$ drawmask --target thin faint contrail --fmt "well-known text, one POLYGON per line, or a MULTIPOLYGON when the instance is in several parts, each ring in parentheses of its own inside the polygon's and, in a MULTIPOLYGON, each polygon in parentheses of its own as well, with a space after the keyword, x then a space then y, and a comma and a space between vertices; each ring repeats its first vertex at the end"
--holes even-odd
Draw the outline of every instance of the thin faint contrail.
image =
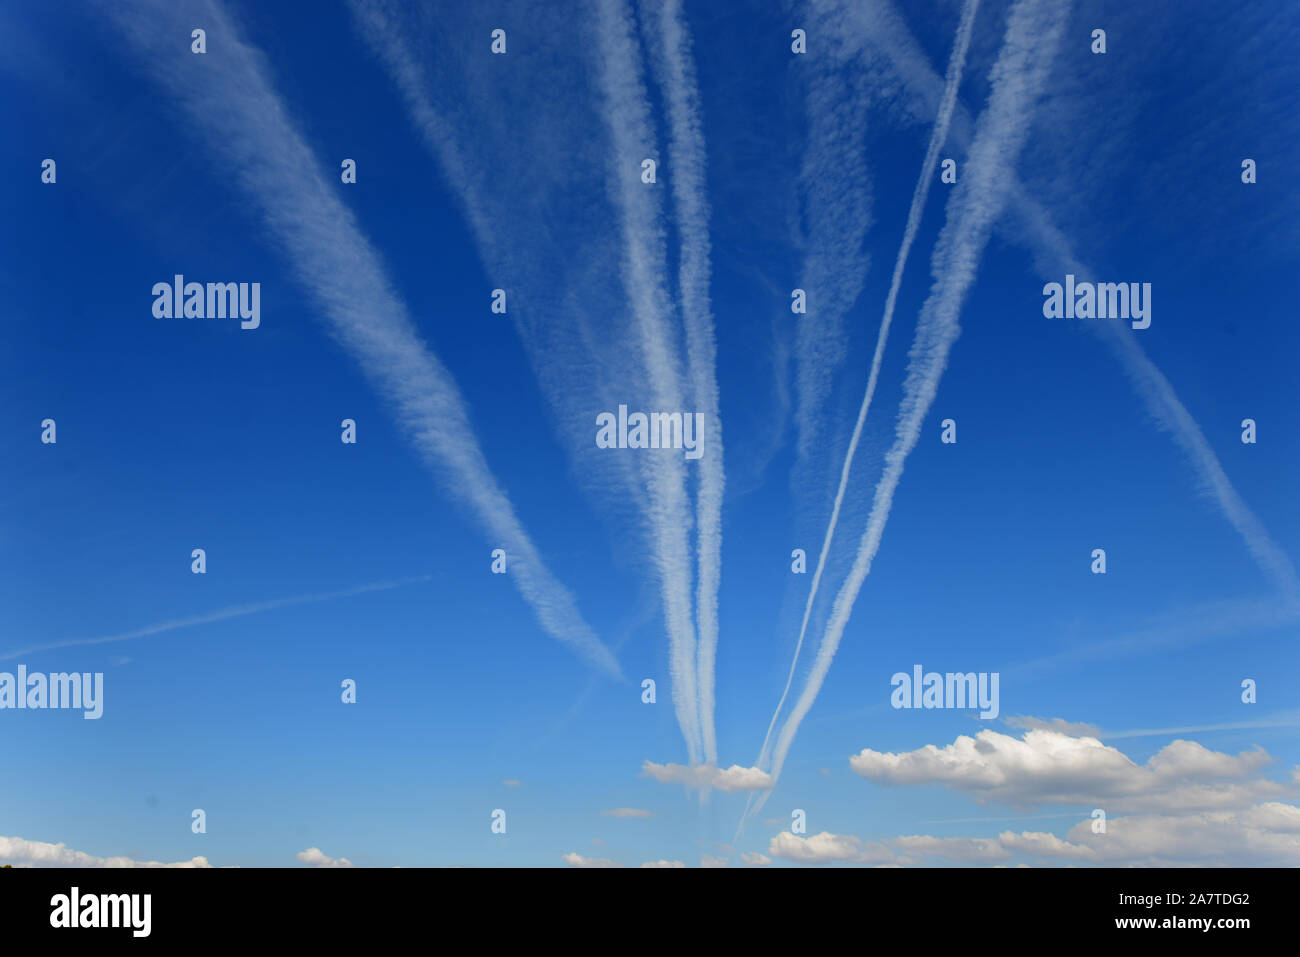
POLYGON ((697 689, 704 762, 717 764, 714 687, 718 634, 718 592, 721 574, 722 510, 725 481, 722 435, 716 369, 716 343, 709 291, 711 269, 705 173, 706 154, 690 34, 681 17, 681 0, 665 0, 659 5, 658 28, 660 74, 665 78, 671 137, 668 150, 671 183, 682 246, 679 270, 679 290, 686 335, 687 373, 695 399, 695 410, 704 416, 707 454, 697 462, 699 477, 697 499, 698 571, 696 605, 698 630, 697 689))
POLYGON ((946 139, 961 81, 979 0, 966 0, 950 57, 944 92, 912 199, 904 234, 896 259, 865 392, 843 464, 832 512, 811 584, 787 681, 771 720, 756 765, 762 768, 768 760, 770 739, 791 687, 820 582, 839 518, 853 462, 877 383, 903 273, 923 215, 939 153, 946 139))
POLYGON ((247 616, 270 610, 337 599, 372 592, 397 588, 409 584, 431 580, 432 575, 423 575, 386 582, 374 583, 334 592, 305 595, 233 606, 204 614, 170 619, 132 631, 108 636, 64 640, 30 647, 11 652, 0 653, 0 662, 35 653, 64 648, 125 641, 247 616))
POLYGON ((284 248, 294 277, 312 295, 333 336, 358 363, 375 389, 395 407, 398 423, 408 432, 415 449, 452 495, 469 504, 495 545, 506 549, 509 575, 544 629, 611 677, 623 679, 616 660, 579 613, 571 594, 552 576, 489 467, 473 430, 464 400, 449 371, 420 336, 403 301, 393 289, 381 259, 301 135, 271 84, 264 55, 247 45, 219 2, 167 3, 160 0, 133 0, 114 5, 110 14, 136 48, 143 68, 153 75, 184 110, 207 147, 234 175, 275 242, 284 248), (202 21, 211 47, 204 57, 194 57, 174 39, 202 21))
MULTIPOLYGON (((1023 146, 1037 100, 1068 16, 1069 5, 1046 0, 1018 0, 1009 13, 1003 48, 990 74, 992 89, 985 112, 978 121, 963 177, 948 203, 948 216, 932 257, 933 286, 918 319, 893 446, 889 450, 855 562, 837 596, 813 666, 800 697, 778 736, 771 773, 774 787, 799 725, 813 704, 831 664, 858 593, 878 549, 907 456, 919 441, 922 425, 935 396, 952 345, 960 332, 960 311, 995 220, 1004 207, 1015 160, 1023 146)), ((769 789, 752 810, 757 814, 771 793, 769 789)))
POLYGON ((1300 725, 1300 711, 1283 712, 1275 717, 1252 721, 1188 726, 1159 729, 1147 729, 1131 730, 1100 734, 1099 738, 1103 740, 1121 739, 1137 737, 1176 735, 1207 732, 1286 728, 1300 725))

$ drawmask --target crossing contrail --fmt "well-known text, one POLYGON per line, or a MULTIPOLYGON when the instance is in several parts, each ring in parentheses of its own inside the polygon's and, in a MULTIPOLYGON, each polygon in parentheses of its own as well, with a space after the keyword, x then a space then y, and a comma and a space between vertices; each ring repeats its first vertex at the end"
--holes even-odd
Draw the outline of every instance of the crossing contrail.
POLYGON ((951 54, 944 93, 912 199, 905 231, 896 259, 866 388, 841 472, 832 512, 811 584, 787 681, 771 720, 756 764, 761 767, 767 763, 771 736, 790 689, 823 572, 839 518, 854 459, 876 386, 904 269, 923 215, 939 153, 946 139, 961 81, 979 0, 966 0, 951 54))
MULTIPOLYGON (((918 320, 896 427, 896 438, 887 455, 855 562, 837 596, 813 666, 798 701, 780 731, 773 756, 771 773, 774 787, 799 726, 811 707, 827 674, 860 589, 878 549, 907 456, 916 445, 953 345, 960 332, 960 312, 994 222, 1004 208, 1015 162, 1027 136, 1030 120, 1068 16, 1069 6, 1046 0, 1019 0, 1010 11, 1002 50, 990 74, 992 89, 985 112, 978 121, 963 176, 949 201, 947 219, 932 256, 933 285, 918 320)), ((769 789, 751 811, 757 814, 771 793, 769 789)))

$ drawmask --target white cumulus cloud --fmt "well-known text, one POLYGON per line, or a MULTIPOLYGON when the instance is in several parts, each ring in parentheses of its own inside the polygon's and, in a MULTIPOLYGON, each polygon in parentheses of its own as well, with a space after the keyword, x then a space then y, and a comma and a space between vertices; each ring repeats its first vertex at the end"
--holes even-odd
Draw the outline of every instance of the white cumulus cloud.
POLYGON ((762 790, 772 786, 771 776, 758 768, 735 765, 722 769, 710 764, 684 765, 670 763, 662 765, 646 760, 642 768, 643 774, 665 783, 681 783, 689 788, 701 790, 708 788, 715 788, 726 792, 762 790))
POLYGON ((1020 738, 985 729, 973 737, 962 735, 946 747, 927 745, 914 751, 899 753, 864 750, 849 759, 853 770, 868 779, 893 786, 938 784, 971 794, 979 803, 996 802, 1017 806, 1045 803, 1088 805, 1103 802, 1112 810, 1184 811, 1240 807, 1285 793, 1285 787, 1256 774, 1273 760, 1261 748, 1235 755, 1213 751, 1193 741, 1175 740, 1140 765, 1118 750, 1091 736, 1076 736, 1040 728, 1028 731, 1020 738))
POLYGON ((99 857, 83 852, 70 849, 63 843, 52 843, 26 840, 22 838, 0 836, 0 862, 19 867, 138 868, 208 868, 212 866, 205 857, 199 856, 183 862, 169 863, 136 860, 125 856, 99 857))
POLYGON ((313 846, 296 854, 297 860, 310 866, 322 868, 348 868, 353 867, 352 862, 346 858, 334 858, 325 854, 318 848, 313 846))

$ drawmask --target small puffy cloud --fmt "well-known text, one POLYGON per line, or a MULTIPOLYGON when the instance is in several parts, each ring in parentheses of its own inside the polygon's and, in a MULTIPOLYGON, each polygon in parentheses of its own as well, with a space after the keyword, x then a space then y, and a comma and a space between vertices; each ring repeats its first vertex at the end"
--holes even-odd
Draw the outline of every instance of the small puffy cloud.
POLYGON ((944 838, 921 835, 897 837, 887 842, 905 851, 922 854, 934 854, 951 859, 976 863, 993 861, 1008 858, 1011 854, 994 839, 949 837, 944 838))
POLYGON ((646 862, 641 864, 641 868, 685 868, 685 864, 677 860, 661 860, 652 862, 646 862))
POLYGON ((296 854, 297 860, 312 867, 325 868, 348 868, 353 867, 352 862, 346 858, 332 858, 325 854, 318 847, 311 847, 296 854))
POLYGON ((601 811, 602 815, 611 817, 624 819, 633 818, 647 818, 655 816, 655 812, 648 810, 635 808, 621 807, 601 811))
POLYGON ((703 764, 690 766, 670 763, 662 765, 645 760, 642 769, 643 774, 665 783, 679 783, 696 790, 715 788, 726 792, 764 790, 772 786, 771 775, 757 768, 734 765, 723 770, 713 765, 703 764))
POLYGON ((609 859, 599 858, 587 858, 575 853, 571 852, 562 855, 563 860, 571 867, 580 868, 613 868, 622 867, 622 865, 609 859))
POLYGON ((1023 715, 1013 715, 1005 718, 1005 722, 1010 726, 1024 730, 1049 730, 1073 736, 1087 736, 1099 738, 1103 736, 1101 729, 1094 725, 1082 722, 1069 722, 1060 718, 1044 719, 1033 716, 1023 715))
MULTIPOLYGON (((1001 845, 1010 852, 1033 856, 1052 857, 1082 860, 1094 859, 1095 854, 1094 849, 1075 843, 1065 841, 1053 834, 1044 832, 1022 832, 1018 834, 1008 831, 1000 834, 998 840, 1001 845)), ((1087 824, 1091 828, 1091 819, 1087 824)))
POLYGON ((772 862, 771 858, 760 853, 754 852, 745 852, 741 854, 742 861, 747 865, 753 867, 760 867, 769 866, 772 862))
POLYGON ((1019 807, 1043 803, 1086 805, 1106 802, 1107 810, 1142 811, 1181 811, 1242 807, 1283 794, 1286 789, 1256 773, 1272 761, 1267 753, 1259 749, 1235 755, 1212 751, 1195 742, 1176 739, 1142 765, 1096 738, 1034 728, 1018 738, 987 729, 973 737, 961 735, 951 744, 941 748, 930 744, 909 753, 884 753, 866 749, 849 759, 853 770, 867 779, 890 785, 941 785, 971 794, 979 803, 998 802, 1019 807))
POLYGON ((508 787, 515 788, 521 787, 523 782, 519 780, 513 779, 507 779, 503 781, 504 785, 508 787))
POLYGON ((63 843, 55 844, 12 837, 0 836, 0 862, 19 867, 134 868, 208 868, 212 866, 205 857, 199 856, 185 862, 167 863, 152 861, 140 861, 121 856, 103 858, 70 849, 63 843))
POLYGON ((724 857, 715 856, 704 853, 701 858, 701 868, 727 868, 729 865, 728 859, 724 857))
POLYGON ((771 856, 801 863, 814 864, 841 862, 864 864, 882 864, 895 862, 898 856, 881 842, 865 842, 854 836, 833 834, 825 831, 808 837, 796 835, 789 831, 781 831, 769 841, 768 852, 771 856))

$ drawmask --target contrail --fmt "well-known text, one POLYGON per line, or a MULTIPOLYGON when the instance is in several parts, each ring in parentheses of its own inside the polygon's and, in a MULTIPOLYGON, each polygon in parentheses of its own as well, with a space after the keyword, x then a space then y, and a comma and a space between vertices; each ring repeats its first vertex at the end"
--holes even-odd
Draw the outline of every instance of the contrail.
MULTIPOLYGON (((1252 557, 1290 604, 1300 600, 1300 581, 1292 563, 1234 487, 1201 430, 1163 373, 1146 355, 1133 329, 1121 323, 1095 322, 1084 324, 1092 333, 1101 337, 1120 361, 1134 389, 1157 424, 1172 437, 1197 473, 1197 486, 1208 495, 1242 539, 1252 557)), ((869 37, 881 60, 889 62, 905 91, 917 100, 917 109, 930 109, 940 97, 941 80, 888 0, 881 0, 862 15, 869 18, 869 28, 861 32, 869 37)), ((1009 187, 1007 207, 1021 222, 1028 236, 1008 234, 1007 238, 1029 248, 1038 259, 1040 270, 1055 274, 1059 267, 1083 277, 1093 273, 1075 257, 1069 241, 1056 227, 1046 209, 1017 182, 1009 187)), ((971 119, 959 103, 953 116, 952 135, 955 142, 964 143, 970 138, 971 119)))
POLYGON ((666 0, 658 7, 659 72, 665 79, 671 135, 668 152, 671 182, 682 246, 679 270, 679 288, 686 335, 688 377, 695 397, 695 410, 703 414, 708 453, 696 463, 700 471, 697 498, 698 571, 696 603, 698 628, 697 687, 704 760, 708 764, 717 764, 714 687, 718 631, 718 592, 721 574, 722 508, 725 480, 722 437, 716 369, 716 343, 709 296, 710 264, 709 214, 705 181, 706 154, 690 36, 681 16, 681 0, 666 0))
POLYGON ((966 0, 950 57, 944 93, 912 199, 904 234, 896 259, 865 392, 843 465, 831 515, 812 581, 788 678, 770 723, 756 765, 761 767, 768 761, 770 739, 792 683, 821 578, 839 518, 853 462, 876 386, 904 269, 924 212, 939 153, 946 139, 961 81, 979 0, 966 0))
MULTIPOLYGON (((994 223, 1004 207, 1016 159, 1026 139, 1032 114, 1066 21, 1069 5, 1046 0, 1019 0, 1010 11, 1002 50, 990 74, 991 92, 986 110, 978 121, 966 163, 965 174, 949 199, 947 220, 932 255, 931 269, 934 282, 919 317, 896 427, 896 440, 887 454, 856 560, 837 596, 813 666, 802 693, 778 735, 771 772, 775 786, 799 725, 813 704, 831 664, 858 593, 876 554, 907 456, 919 441, 922 425, 935 396, 952 345, 960 332, 960 310, 994 223)), ((756 803, 753 813, 759 812, 771 790, 756 803)))
POLYGON ((149 0, 135 0, 115 6, 112 15, 140 53, 140 61, 187 113, 209 150, 232 170, 272 236, 286 251, 293 274, 318 304, 334 337, 357 361, 376 390, 396 407, 397 418, 425 463, 435 470, 448 491, 469 504, 497 546, 506 549, 510 577, 546 631, 613 678, 622 678, 618 663, 578 612, 572 596, 550 573, 488 466, 473 431, 464 401, 450 373, 418 334, 405 305, 393 289, 379 257, 289 117, 286 106, 275 94, 263 54, 245 43, 221 6, 213 2, 178 4, 149 0), (197 58, 175 40, 201 21, 208 33, 209 53, 197 58))
MULTIPOLYGON (((667 271, 652 186, 640 182, 641 160, 659 152, 651 147, 648 96, 641 76, 640 57, 629 11, 621 1, 596 3, 599 50, 599 76, 613 148, 610 187, 615 206, 619 210, 624 248, 623 271, 649 380, 652 403, 660 409, 679 408, 682 392, 678 367, 673 348, 676 338, 667 317, 672 307, 659 278, 667 271)), ((689 502, 685 486, 684 462, 678 456, 648 455, 645 479, 650 493, 650 526, 663 593, 669 640, 674 705, 692 764, 699 763, 702 751, 696 662, 697 650, 696 633, 691 614, 692 565, 689 547, 689 502)), ((705 449, 705 459, 717 451, 705 449)))
MULTIPOLYGON (((593 13, 598 82, 606 125, 614 145, 614 164, 598 171, 583 166, 581 174, 591 178, 603 172, 611 183, 606 194, 620 214, 622 251, 613 270, 603 261, 588 272, 602 276, 620 272, 631 306, 630 325, 613 329, 610 317, 602 317, 600 336, 631 336, 643 361, 636 366, 593 345, 586 327, 557 338, 554 326, 528 320, 529 310, 514 313, 514 321, 544 389, 557 409, 562 427, 579 419, 590 424, 590 383, 597 376, 604 397, 642 388, 648 372, 648 401, 665 410, 682 408, 674 334, 666 318, 672 306, 657 278, 665 271, 661 229, 648 191, 659 188, 639 183, 640 161, 651 154, 647 98, 640 71, 640 54, 625 6, 600 3, 593 13), (579 401, 574 400, 575 381, 585 388, 579 401), (588 348, 591 354, 574 356, 574 349, 588 348)), ((460 146, 453 121, 433 105, 428 73, 411 47, 392 5, 374 0, 350 0, 355 21, 394 79, 412 120, 461 201, 476 238, 482 260, 494 271, 514 276, 523 293, 539 281, 536 271, 522 282, 528 251, 511 248, 512 237, 519 232, 520 211, 507 206, 489 207, 485 185, 460 146)), ((616 457, 618 476, 637 501, 650 499, 642 508, 649 545, 662 595, 675 709, 693 763, 702 755, 696 684, 696 643, 691 604, 690 506, 683 464, 655 454, 633 464, 627 456, 616 457)), ((542 194, 540 204, 532 193, 523 208, 544 216, 558 198, 542 194)), ((563 184, 570 193, 575 172, 569 172, 563 184)), ((706 447, 705 460, 721 450, 706 447)), ((609 468, 607 457, 596 466, 609 468)))
POLYGON ((132 631, 108 636, 64 640, 0 654, 0 661, 10 660, 31 654, 68 647, 94 645, 135 639, 246 616, 280 608, 313 603, 401 587, 408 584, 431 580, 431 574, 386 582, 374 583, 334 592, 304 595, 234 606, 203 614, 182 618, 170 619, 132 631))
POLYGON ((789 317, 795 322, 796 396, 796 470, 808 469, 813 450, 822 445, 826 403, 836 372, 848 351, 844 317, 853 308, 864 287, 870 261, 863 244, 872 222, 871 173, 863 150, 867 129, 867 76, 846 51, 843 22, 851 5, 839 0, 811 0, 804 17, 813 51, 794 58, 794 73, 811 73, 806 95, 810 146, 805 152, 799 175, 801 220, 810 225, 797 236, 806 250, 800 284, 807 294, 807 314, 789 317))
POLYGON ((1300 726, 1300 711, 1281 712, 1273 717, 1252 721, 1199 725, 1157 729, 1142 729, 1100 734, 1101 739, 1108 740, 1137 737, 1162 736, 1234 730, 1271 729, 1300 726))
MULTIPOLYGON (((1159 426, 1171 436, 1191 462, 1198 475, 1201 491, 1213 499, 1224 516, 1242 538, 1254 560, 1291 604, 1300 602, 1300 581, 1291 560, 1270 536, 1260 520, 1242 499, 1228 477, 1200 427, 1177 396, 1168 380, 1139 345, 1134 331, 1123 323, 1100 322, 1088 324, 1092 331, 1100 335, 1120 361, 1135 390, 1143 399, 1159 426)), ((1089 275, 1081 266, 1078 275, 1089 275)))
MULTIPOLYGON (((1227 475, 1199 425, 1178 397, 1169 381, 1145 353, 1131 327, 1124 323, 1097 322, 1085 324, 1093 333, 1099 336, 1118 359, 1135 391, 1142 399, 1158 427, 1170 435, 1192 465, 1197 475, 1199 492, 1210 498, 1242 539, 1253 559, 1290 605, 1300 604, 1300 579, 1291 560, 1269 534, 1261 521, 1243 500, 1227 475)), ((1047 219, 1041 206, 1021 194, 1013 198, 1018 212, 1038 240, 1042 249, 1055 257, 1065 269, 1081 277, 1089 276, 1091 271, 1074 257, 1065 238, 1047 219)))
MULTIPOLYGON (((1187 455, 1197 473, 1199 488, 1213 498, 1217 507, 1242 538, 1253 558, 1282 592, 1287 605, 1272 616, 1295 614, 1300 587, 1292 563, 1238 494, 1195 421, 1160 370, 1150 361, 1131 328, 1115 323, 1087 323, 1088 328, 1105 339, 1124 366, 1134 389, 1156 422, 1170 434, 1187 455)), ((855 11, 863 18, 856 32, 869 38, 881 62, 888 62, 905 95, 914 98, 913 114, 922 115, 941 101, 944 82, 932 68, 906 26, 888 0, 855 11)), ((1020 220, 1025 232, 1018 235, 1008 232, 1006 238, 1022 245, 1038 258, 1040 270, 1055 275, 1060 267, 1084 277, 1093 272, 1076 259, 1069 243, 1040 202, 1029 195, 1018 182, 1008 187, 1007 208, 1020 220)), ((970 140, 972 120, 960 103, 954 111, 951 136, 956 143, 964 145, 970 140)))

